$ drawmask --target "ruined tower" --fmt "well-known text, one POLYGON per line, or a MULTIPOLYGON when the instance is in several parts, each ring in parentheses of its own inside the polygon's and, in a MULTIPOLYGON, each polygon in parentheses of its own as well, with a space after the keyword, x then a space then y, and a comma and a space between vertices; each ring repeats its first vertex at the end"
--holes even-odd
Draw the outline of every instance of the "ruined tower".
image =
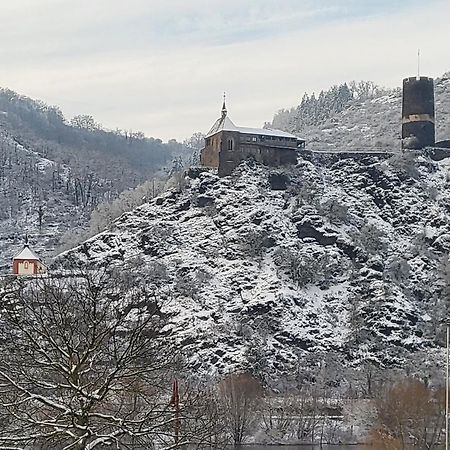
POLYGON ((422 149, 426 147, 435 145, 435 113, 434 90, 434 82, 432 78, 424 77, 410 77, 403 80, 402 130, 402 149, 422 149))

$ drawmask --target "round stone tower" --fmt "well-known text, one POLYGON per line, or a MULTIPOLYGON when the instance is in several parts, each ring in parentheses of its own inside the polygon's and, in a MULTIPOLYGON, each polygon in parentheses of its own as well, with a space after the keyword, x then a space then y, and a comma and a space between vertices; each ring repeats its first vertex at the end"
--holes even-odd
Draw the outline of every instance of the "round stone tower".
POLYGON ((411 77, 403 80, 403 96, 402 119, 402 149, 422 149, 425 147, 435 145, 435 113, 434 90, 434 82, 432 78, 424 77, 411 77))

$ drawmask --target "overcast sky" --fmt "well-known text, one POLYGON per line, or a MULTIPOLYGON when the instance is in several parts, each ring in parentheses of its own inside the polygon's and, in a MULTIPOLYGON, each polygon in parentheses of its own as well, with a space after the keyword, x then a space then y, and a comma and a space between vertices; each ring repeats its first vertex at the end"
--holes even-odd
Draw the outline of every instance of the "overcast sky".
POLYGON ((271 119, 277 110, 298 104, 303 92, 319 91, 339 82, 364 79, 386 86, 399 86, 403 77, 416 74, 418 46, 422 54, 423 75, 438 76, 450 70, 450 0, 440 0, 125 0, 0 0, 0 85, 60 107, 68 118, 78 114, 91 114, 106 127, 139 130, 153 137, 182 139, 197 131, 206 132, 220 113, 222 93, 226 90, 229 115, 240 126, 259 126, 271 119))

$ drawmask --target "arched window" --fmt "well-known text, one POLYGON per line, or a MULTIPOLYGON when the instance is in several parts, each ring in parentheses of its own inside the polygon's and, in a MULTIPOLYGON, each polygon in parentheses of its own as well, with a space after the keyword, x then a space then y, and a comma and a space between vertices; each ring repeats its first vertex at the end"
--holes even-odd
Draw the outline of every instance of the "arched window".
POLYGON ((27 269, 29 268, 29 264, 28 261, 25 261, 24 264, 24 269, 28 270, 27 269))
POLYGON ((231 151, 233 150, 233 139, 228 139, 228 150, 231 151))

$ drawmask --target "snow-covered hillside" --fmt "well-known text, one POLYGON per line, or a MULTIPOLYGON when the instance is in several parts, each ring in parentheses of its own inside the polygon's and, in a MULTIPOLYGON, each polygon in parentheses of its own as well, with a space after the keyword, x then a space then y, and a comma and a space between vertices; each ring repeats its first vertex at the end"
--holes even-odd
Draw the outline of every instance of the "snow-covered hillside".
MULTIPOLYGON (((309 149, 318 150, 340 149, 341 150, 355 149, 379 148, 392 150, 401 146, 401 88, 387 93, 382 91, 373 94, 367 99, 354 99, 347 102, 345 106, 339 112, 331 112, 325 109, 328 105, 323 106, 317 105, 318 111, 314 109, 312 113, 327 118, 322 120, 306 121, 302 119, 302 104, 288 111, 284 110, 275 115, 271 126, 295 133, 305 138, 309 149), (325 108, 322 114, 320 108, 325 108)), ((436 117, 436 134, 437 140, 450 139, 450 78, 447 74, 435 81, 436 117)))
POLYGON ((32 148, 23 145, 15 138, 0 127, 0 274, 8 273, 11 269, 11 259, 18 250, 22 248, 25 236, 29 235, 31 243, 42 257, 48 258, 57 245, 59 237, 67 230, 82 225, 88 220, 90 210, 75 202, 70 187, 72 177, 70 168, 64 165, 42 156, 32 148))
POLYGON ((449 209, 450 205, 448 161, 438 163, 407 153, 387 160, 371 156, 317 164, 301 158, 296 166, 284 169, 269 168, 243 163, 233 176, 220 179, 212 173, 192 170, 182 191, 168 193, 120 217, 111 230, 98 235, 71 251, 63 254, 54 262, 53 271, 84 261, 102 266, 119 265, 124 271, 146 273, 148 285, 172 315, 171 330, 182 344, 191 366, 199 373, 208 374, 249 367, 263 377, 269 374, 271 380, 285 379, 297 372, 304 361, 327 359, 338 367, 365 366, 406 366, 412 355, 428 354, 441 343, 440 321, 444 316, 450 237, 449 209))
MULTIPOLYGON (((181 156, 190 157, 191 151, 175 141, 164 145, 161 140, 145 137, 143 133, 117 130, 113 132, 102 129, 99 124, 89 123, 90 116, 78 116, 77 120, 69 122, 57 107, 52 107, 9 90, 0 88, 0 274, 8 273, 11 269, 11 259, 23 243, 26 233, 30 238, 30 242, 42 257, 47 259, 61 243, 60 238, 68 231, 79 230, 87 225, 91 213, 97 205, 114 200, 123 192, 146 181, 165 166, 172 167, 172 159, 181 156)), ((64 245, 70 245, 73 236, 67 234, 64 245)))

